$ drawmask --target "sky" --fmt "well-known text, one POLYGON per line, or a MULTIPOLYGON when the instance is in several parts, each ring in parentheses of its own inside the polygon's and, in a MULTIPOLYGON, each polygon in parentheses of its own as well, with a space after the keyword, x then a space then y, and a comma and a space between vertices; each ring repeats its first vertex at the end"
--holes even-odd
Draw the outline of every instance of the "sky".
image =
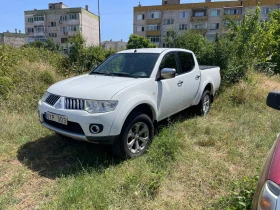
MULTIPOLYGON (((139 2, 140 2, 142 6, 161 5, 162 0, 100 0, 100 7, 101 29, 101 41, 107 41, 112 39, 114 41, 120 41, 121 39, 124 41, 128 41, 129 37, 133 32, 133 7, 138 6, 139 2)), ((41 9, 47 9, 49 3, 53 3, 62 2, 69 7, 81 7, 85 8, 85 5, 89 5, 89 10, 94 14, 98 15, 98 0, 53 0, 0 0, 0 33, 8 31, 13 32, 17 29, 24 33, 24 11, 28 10, 41 9)), ((181 0, 181 3, 186 3, 205 2, 202 0, 190 0, 192 1, 181 0)))

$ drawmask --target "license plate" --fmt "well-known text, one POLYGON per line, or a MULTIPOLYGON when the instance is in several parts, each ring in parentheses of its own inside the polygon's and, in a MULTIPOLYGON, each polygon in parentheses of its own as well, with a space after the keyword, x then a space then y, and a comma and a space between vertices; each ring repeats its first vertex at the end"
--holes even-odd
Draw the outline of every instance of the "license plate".
POLYGON ((65 116, 52 113, 48 112, 46 112, 45 117, 46 115, 46 119, 52 121, 62 124, 67 125, 68 123, 68 118, 65 116))

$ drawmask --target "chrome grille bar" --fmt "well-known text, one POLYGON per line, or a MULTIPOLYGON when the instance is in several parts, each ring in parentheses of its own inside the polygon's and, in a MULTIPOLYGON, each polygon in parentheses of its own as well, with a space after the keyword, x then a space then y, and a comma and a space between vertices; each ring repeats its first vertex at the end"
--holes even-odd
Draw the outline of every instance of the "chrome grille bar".
POLYGON ((68 98, 64 99, 66 100, 65 103, 65 107, 66 109, 79 110, 83 110, 84 108, 84 100, 80 99, 68 98))

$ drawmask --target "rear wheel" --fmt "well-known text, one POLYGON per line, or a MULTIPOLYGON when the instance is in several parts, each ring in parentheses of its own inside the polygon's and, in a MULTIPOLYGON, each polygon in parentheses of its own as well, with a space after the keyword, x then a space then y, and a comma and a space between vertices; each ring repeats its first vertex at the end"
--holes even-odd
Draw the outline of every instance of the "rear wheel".
POLYGON ((152 122, 150 118, 145 114, 137 112, 134 112, 128 117, 124 125, 119 139, 112 147, 114 153, 118 156, 124 158, 130 158, 137 157, 141 155, 146 152, 147 149, 151 143, 154 135, 154 127, 152 122))
POLYGON ((211 107, 211 95, 209 90, 205 90, 203 93, 197 108, 198 110, 198 114, 201 116, 205 116, 209 111, 211 107))

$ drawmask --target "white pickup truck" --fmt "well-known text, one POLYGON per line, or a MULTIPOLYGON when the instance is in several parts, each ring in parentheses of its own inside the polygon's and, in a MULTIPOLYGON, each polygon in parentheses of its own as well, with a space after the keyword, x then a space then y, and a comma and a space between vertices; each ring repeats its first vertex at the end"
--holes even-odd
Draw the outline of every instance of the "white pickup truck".
POLYGON ((194 53, 188 50, 180 49, 173 49, 156 48, 152 49, 138 49, 121 51, 111 56, 88 74, 67 79, 50 86, 38 104, 39 121, 46 127, 58 134, 75 139, 88 141, 93 143, 112 144, 113 151, 119 156, 127 158, 139 156, 145 152, 153 140, 155 124, 160 121, 190 106, 197 105, 200 116, 208 113, 215 94, 220 85, 221 80, 219 67, 199 66, 194 53))

